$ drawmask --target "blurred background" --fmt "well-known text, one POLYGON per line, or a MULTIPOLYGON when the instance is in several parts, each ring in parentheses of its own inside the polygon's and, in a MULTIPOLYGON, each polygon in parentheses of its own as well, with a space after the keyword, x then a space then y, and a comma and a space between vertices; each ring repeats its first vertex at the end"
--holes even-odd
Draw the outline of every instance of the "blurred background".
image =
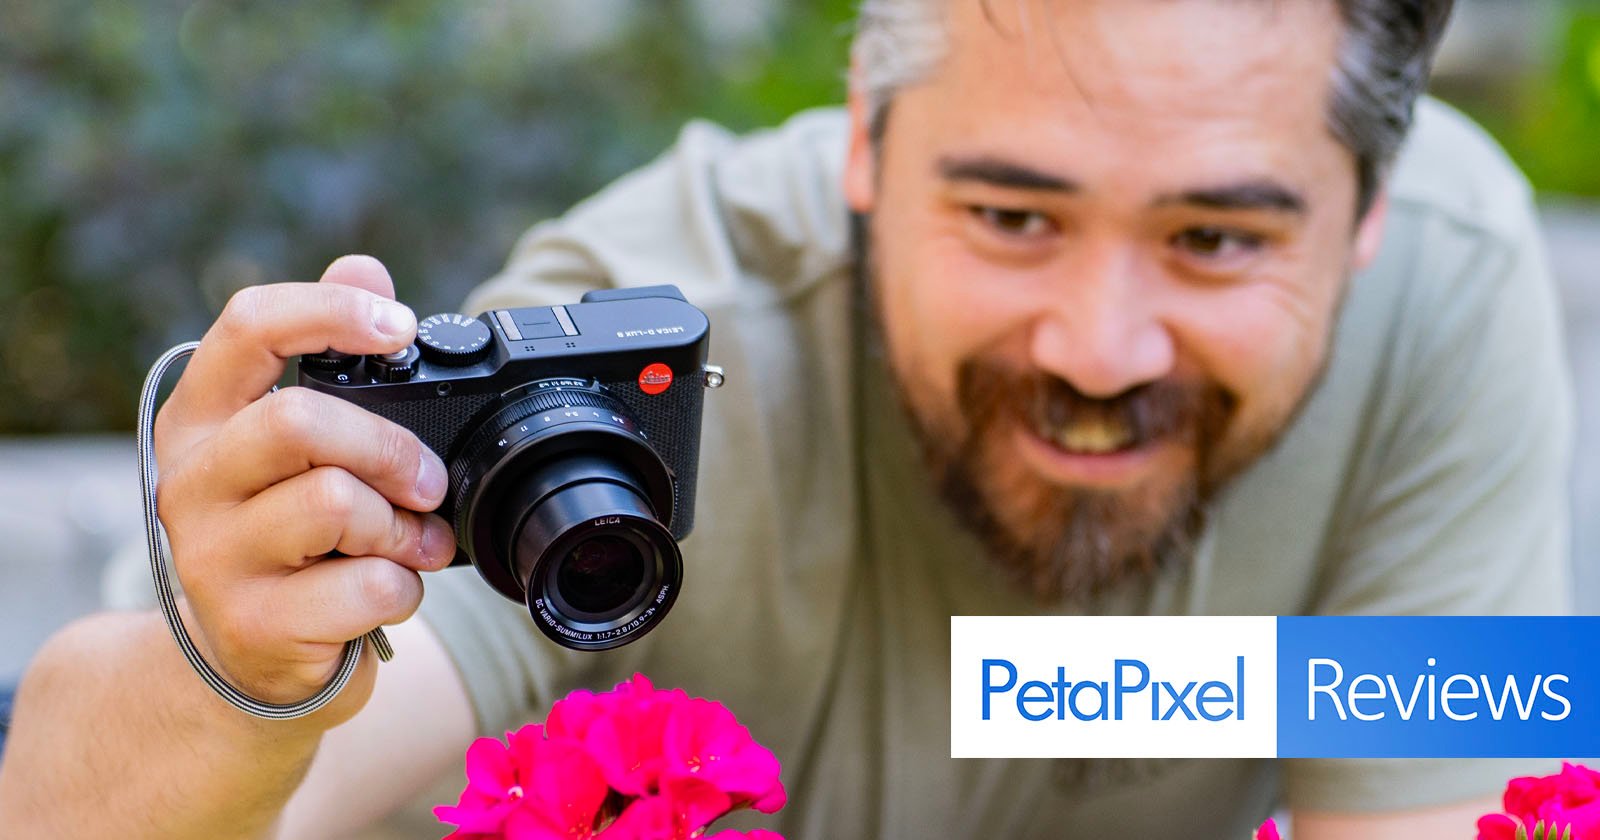
MULTIPOLYGON (((390 267, 402 298, 421 312, 455 309, 470 287, 496 272, 518 233, 662 151, 686 119, 702 116, 740 130, 776 123, 802 107, 841 102, 852 0, 484 0, 480 2, 268 3, 162 0, 0 0, 0 449, 0 684, 10 680, 49 631, 99 603, 99 572, 109 556, 139 543, 131 436, 137 388, 149 363, 167 346, 199 336, 232 292, 248 284, 314 279, 332 258, 355 251, 378 255, 390 267)), ((1589 0, 1460 0, 1458 17, 1439 62, 1436 91, 1483 123, 1522 165, 1540 193, 1552 257, 1566 298, 1569 344, 1584 406, 1576 484, 1580 601, 1590 613, 1600 606, 1600 203, 1600 2, 1589 0)))

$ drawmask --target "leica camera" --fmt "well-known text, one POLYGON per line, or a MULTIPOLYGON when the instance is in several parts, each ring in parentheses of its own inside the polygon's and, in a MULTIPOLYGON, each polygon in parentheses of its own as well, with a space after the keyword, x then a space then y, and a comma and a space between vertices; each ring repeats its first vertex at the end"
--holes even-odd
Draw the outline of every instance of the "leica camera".
POLYGON ((393 354, 362 357, 330 351, 300 358, 299 384, 347 400, 408 428, 440 456, 449 468, 449 491, 438 512, 454 526, 458 546, 453 565, 471 564, 489 585, 506 597, 526 604, 535 623, 550 638, 569 649, 600 650, 619 646, 647 634, 668 613, 682 585, 683 565, 678 544, 692 529, 704 390, 720 386, 723 373, 707 363, 709 321, 671 285, 590 292, 573 305, 492 310, 477 317, 442 313, 420 319, 415 344, 393 354))

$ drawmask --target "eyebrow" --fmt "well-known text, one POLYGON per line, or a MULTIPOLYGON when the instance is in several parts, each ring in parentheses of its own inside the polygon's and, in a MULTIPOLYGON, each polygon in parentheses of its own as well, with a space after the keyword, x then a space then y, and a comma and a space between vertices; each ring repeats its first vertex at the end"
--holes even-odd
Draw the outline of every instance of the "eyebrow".
MULTIPOLYGON (((1253 180, 1234 184, 1200 188, 1164 195, 1156 200, 1155 206, 1185 205, 1216 210, 1264 210, 1299 215, 1306 213, 1306 202, 1300 193, 1270 180, 1253 180)), ((998 187, 1047 192, 1074 193, 1081 187, 1069 178, 992 156, 982 155, 969 157, 941 157, 936 167, 943 178, 953 181, 974 181, 998 187)))
POLYGON ((1164 196, 1157 200, 1156 206, 1187 205, 1209 209, 1226 210, 1266 210, 1301 215, 1306 211, 1305 201, 1299 193, 1273 182, 1262 180, 1230 185, 1189 190, 1164 196))
POLYGON ((1076 192, 1079 188, 1076 183, 1067 178, 1023 165, 990 156, 971 157, 942 157, 937 163, 937 170, 948 181, 975 181, 998 187, 1027 190, 1057 192, 1076 192))

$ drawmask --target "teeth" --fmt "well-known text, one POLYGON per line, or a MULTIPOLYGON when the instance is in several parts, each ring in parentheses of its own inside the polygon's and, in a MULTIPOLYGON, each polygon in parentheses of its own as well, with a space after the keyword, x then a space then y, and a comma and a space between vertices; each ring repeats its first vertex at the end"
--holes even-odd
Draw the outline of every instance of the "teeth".
POLYGON ((1125 448, 1132 440, 1131 430, 1124 424, 1109 424, 1101 422, 1088 421, 1075 423, 1057 430, 1054 436, 1055 442, 1062 448, 1071 452, 1086 454, 1106 454, 1125 448))

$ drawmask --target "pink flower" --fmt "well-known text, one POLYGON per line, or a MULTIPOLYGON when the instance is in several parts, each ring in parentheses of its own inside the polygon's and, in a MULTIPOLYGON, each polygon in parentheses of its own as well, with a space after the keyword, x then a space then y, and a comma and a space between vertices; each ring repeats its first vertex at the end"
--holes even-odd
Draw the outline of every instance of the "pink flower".
POLYGON ((1268 817, 1255 831, 1253 840, 1281 840, 1277 826, 1274 819, 1268 817))
MULTIPOLYGON (((681 690, 658 690, 641 674, 607 692, 576 691, 553 705, 544 725, 530 725, 507 735, 506 742, 481 738, 468 749, 466 764, 468 782, 457 805, 435 808, 438 818, 459 828, 447 840, 685 840, 703 836, 710 824, 736 808, 751 807, 771 814, 786 801, 778 762, 721 703, 691 698, 681 690)), ((771 831, 723 832, 722 840, 783 840, 771 831)))
POLYGON ((1504 814, 1497 813, 1483 816, 1477 821, 1478 835, 1478 840, 1515 840, 1515 834, 1519 823, 1514 819, 1504 814))
POLYGON ((467 758, 468 785, 457 807, 442 806, 434 810, 440 820, 460 827, 452 837, 502 836, 511 840, 556 840, 591 837, 601 807, 610 791, 597 764, 577 743, 568 739, 546 739, 540 725, 530 725, 508 735, 509 748, 492 739, 478 739, 469 750, 467 758))
POLYGON ((457 825, 461 829, 457 834, 492 834, 500 831, 507 817, 525 794, 516 777, 516 769, 506 745, 493 738, 478 738, 468 749, 465 760, 468 783, 457 806, 438 806, 433 811, 441 821, 457 825))
POLYGON ((617 703, 613 693, 598 694, 585 690, 575 690, 562 699, 555 702, 550 709, 544 728, 548 737, 565 737, 581 742, 594 722, 608 714, 617 703))
POLYGON ((1512 840, 1519 825, 1530 832, 1541 822, 1554 829, 1556 836, 1570 826, 1574 839, 1600 838, 1600 774, 1584 766, 1564 762, 1559 773, 1541 777, 1519 777, 1508 782, 1503 799, 1504 814, 1486 815, 1478 820, 1478 840, 1512 840))
POLYGON ((732 802, 728 796, 710 784, 696 779, 674 779, 666 781, 658 795, 640 797, 627 806, 619 818, 599 836, 604 840, 680 840, 691 837, 730 810, 732 802))
POLYGON ((551 713, 551 734, 564 734, 578 739, 600 766, 609 785, 623 795, 636 796, 654 793, 659 786, 662 761, 662 738, 667 722, 675 707, 690 700, 682 690, 657 691, 643 675, 636 674, 630 681, 619 684, 613 692, 600 695, 578 692, 555 704, 551 713))
POLYGON ((534 738, 512 744, 512 754, 518 758, 519 774, 526 792, 521 808, 513 817, 525 814, 532 816, 529 826, 538 829, 528 838, 587 838, 591 836, 600 809, 610 792, 600 768, 580 745, 568 739, 534 738))
POLYGON ((747 832, 742 832, 734 830, 726 830, 705 838, 705 840, 785 840, 780 834, 769 830, 757 828, 747 832))
POLYGON ((631 679, 617 685, 612 691, 596 693, 580 689, 572 692, 552 705, 545 727, 546 734, 551 737, 569 737, 582 742, 595 722, 610 715, 632 708, 651 705, 662 699, 664 695, 688 699, 682 690, 657 691, 649 679, 641 674, 635 674, 631 679))
POLYGON ((786 793, 779 779, 780 766, 775 756, 752 738, 748 730, 720 703, 702 699, 693 699, 676 706, 667 719, 662 741, 663 773, 666 778, 696 778, 709 783, 730 796, 737 805, 749 805, 765 813, 773 813, 786 803, 786 793))

